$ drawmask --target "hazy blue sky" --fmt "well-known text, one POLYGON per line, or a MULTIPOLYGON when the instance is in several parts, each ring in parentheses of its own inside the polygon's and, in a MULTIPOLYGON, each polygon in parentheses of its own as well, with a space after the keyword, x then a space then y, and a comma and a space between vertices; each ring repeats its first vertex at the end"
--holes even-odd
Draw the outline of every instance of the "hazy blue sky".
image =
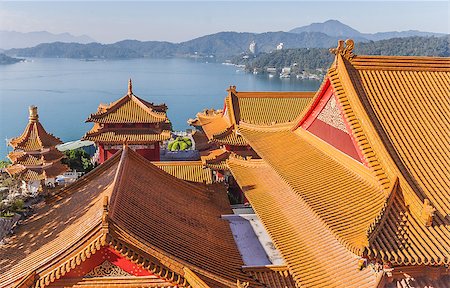
POLYGON ((0 1, 0 30, 12 30, 24 32, 45 30, 54 33, 68 32, 77 35, 86 34, 101 42, 108 43, 124 39, 153 40, 162 40, 178 42, 221 31, 255 32, 278 31, 285 31, 314 22, 322 22, 329 19, 336 19, 362 32, 373 32, 415 30, 450 33, 450 1, 397 1, 393 2, 375 1, 352 2, 334 1, 291 1, 287 2, 265 1, 206 1, 194 2, 190 1, 166 2, 147 1, 131 2, 88 1, 80 2, 42 2, 38 1, 24 2, 15 1, 11 2, 0 1))

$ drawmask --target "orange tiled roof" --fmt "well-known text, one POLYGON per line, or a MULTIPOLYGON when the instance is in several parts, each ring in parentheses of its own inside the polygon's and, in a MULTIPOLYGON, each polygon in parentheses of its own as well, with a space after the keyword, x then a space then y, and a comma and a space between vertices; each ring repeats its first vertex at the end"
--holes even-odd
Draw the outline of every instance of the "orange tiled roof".
POLYGON ((268 287, 296 288, 295 283, 291 276, 287 267, 285 266, 280 266, 268 265, 270 266, 256 267, 246 267, 242 269, 251 275, 262 283, 264 283, 268 287))
MULTIPOLYGON (((239 129, 244 138, 267 163, 270 168, 287 184, 292 194, 297 194, 318 219, 326 225, 315 232, 319 236, 326 228, 334 234, 346 250, 371 259, 377 259, 394 266, 429 267, 424 265, 446 266, 450 260, 450 227, 446 217, 449 213, 449 181, 450 162, 446 161, 450 148, 448 123, 450 58, 414 57, 356 56, 351 53, 352 42, 346 48, 339 46, 335 51, 337 56, 321 88, 312 103, 319 100, 326 83, 330 83, 332 90, 343 109, 343 115, 358 146, 368 164, 366 168, 323 141, 301 128, 284 129, 276 126, 259 127, 241 122, 239 129), (347 226, 338 227, 348 220, 347 226), (334 218, 325 219, 335 213, 334 218), (335 182, 340 176, 345 178, 335 182), (343 168, 348 171, 342 175, 343 168)), ((295 221, 297 210, 290 201, 285 201, 284 213, 267 213, 266 217, 261 216, 257 209, 263 209, 269 200, 257 197, 252 201, 252 193, 260 196, 271 191, 268 184, 262 189, 270 171, 261 172, 262 180, 251 176, 247 170, 231 166, 231 159, 229 165, 244 190, 260 189, 265 192, 252 192, 247 196, 266 225, 277 222, 295 221), (281 216, 291 220, 281 221, 281 216)), ((285 234, 293 233, 286 227, 274 232, 273 237, 284 245, 288 255, 283 255, 290 267, 300 261, 314 259, 293 248, 287 239, 282 240, 285 234)), ((308 116, 315 104, 311 104, 296 120, 300 121, 308 116)), ((331 281, 333 275, 323 277, 322 281, 331 281)), ((298 274, 297 280, 311 276, 298 274)), ((334 247, 331 242, 320 246, 334 247)))
POLYGON ((105 128, 107 129, 101 129, 97 131, 90 131, 85 134, 82 139, 91 141, 98 142, 113 144, 122 144, 125 138, 129 144, 146 144, 150 142, 159 142, 170 139, 170 131, 164 130, 159 133, 150 129, 144 129, 132 128, 124 129, 126 128, 117 129, 109 128, 111 129, 105 128))
POLYGON ((360 97, 362 103, 378 132, 386 148, 405 178, 416 193, 422 197, 429 199, 440 214, 445 215, 450 214, 450 124, 449 120, 450 110, 450 58, 416 57, 393 57, 355 56, 351 62, 343 60, 352 85, 360 97))
POLYGON ((71 247, 75 247, 83 237, 87 233, 100 224, 102 212, 102 196, 110 193, 109 187, 114 179, 119 157, 115 157, 106 162, 63 191, 71 196, 61 198, 57 203, 48 204, 42 203, 36 208, 35 214, 24 220, 11 237, 5 239, 5 244, 0 245, 0 283, 4 286, 8 287, 20 280, 24 276, 34 271, 52 259, 62 255, 71 247))
MULTIPOLYGON (((39 121, 36 114, 35 118, 32 119, 30 115, 30 120, 25 129, 23 133, 18 137, 12 139, 9 143, 13 148, 26 151, 35 151, 56 146, 57 144, 61 144, 62 142, 59 138, 55 137, 51 134, 47 133, 39 121)), ((35 106, 31 108, 36 109, 35 106)))
POLYGON ((241 121, 248 123, 267 125, 275 123, 284 123, 293 121, 307 106, 315 92, 237 92, 234 86, 231 86, 225 99, 226 110, 206 110, 197 114, 197 119, 188 121, 190 125, 202 127, 209 140, 221 144, 239 146, 246 146, 247 144, 236 130, 236 126, 241 121))
POLYGON ((206 155, 201 156, 201 160, 202 164, 206 167, 209 167, 214 170, 228 170, 228 168, 226 164, 226 160, 227 160, 230 154, 230 152, 224 149, 214 149, 216 150, 212 150, 208 151, 206 155))
POLYGON ((100 105, 97 112, 90 115, 86 122, 107 123, 159 123, 167 121, 167 117, 166 113, 167 107, 164 105, 155 105, 144 100, 134 95, 130 88, 128 93, 120 99, 108 105, 100 105))
POLYGON ((195 130, 194 132, 193 130, 192 136, 195 143, 195 149, 201 151, 203 151, 208 149, 211 147, 211 143, 209 143, 208 138, 207 138, 205 133, 201 131, 197 130, 195 130))
POLYGON ((212 184, 212 172, 210 168, 204 167, 202 161, 165 161, 160 161, 156 162, 151 162, 156 166, 171 175, 183 180, 193 182, 212 184))
MULTIPOLYGON (((248 123, 264 125, 264 124, 281 123, 292 122, 309 104, 315 92, 239 92, 234 90, 231 93, 237 97, 238 105, 234 105, 235 108, 233 110, 237 124, 241 121, 248 123)), ((233 100, 232 96, 229 96, 233 100)))
POLYGON ((370 238, 370 248, 368 252, 371 256, 402 265, 442 265, 450 262, 450 244, 449 223, 445 216, 450 214, 450 173, 450 163, 448 159, 450 148, 448 118, 450 103, 448 80, 450 76, 450 58, 420 57, 359 56, 347 57, 339 53, 328 74, 333 88, 344 110, 345 115, 374 176, 389 196, 384 210, 375 220, 373 228, 369 230, 370 238), (424 217, 428 218, 433 214, 431 223, 426 223, 424 217), (399 189, 390 189, 397 180, 399 189))
MULTIPOLYGON (((312 208, 302 194, 296 191, 268 164, 263 160, 242 160, 231 157, 228 163, 229 167, 253 208, 258 215, 272 239, 275 245, 285 260, 297 284, 302 287, 375 287, 378 280, 376 274, 367 269, 361 271, 357 270, 358 257, 345 248, 331 231, 325 221, 312 208)), ((310 173, 304 174, 299 173, 297 178, 301 181, 306 183, 312 176, 307 179, 301 180, 310 173)), ((328 180, 322 175, 317 175, 317 181, 328 180)), ((306 157, 312 156, 308 150, 306 157)), ((320 199, 321 192, 315 196, 320 199)), ((343 203, 347 198, 342 198, 343 203)), ((324 205, 322 209, 328 209, 324 205)), ((310 171, 314 171, 312 166, 310 171)))
POLYGON ((38 269, 39 282, 42 287, 54 282, 63 269, 71 269, 71 263, 76 266, 98 250, 103 245, 109 245, 125 256, 166 279, 175 285, 182 287, 189 285, 184 279, 184 268, 188 268, 205 283, 214 283, 213 287, 235 287, 237 279, 251 282, 253 287, 261 287, 240 269, 243 264, 234 242, 227 222, 220 219, 220 215, 231 212, 225 191, 210 191, 206 186, 194 185, 174 177, 161 170, 129 148, 122 151, 76 182, 54 196, 38 208, 35 215, 25 220, 13 236, 6 240, 6 244, 0 246, 0 283, 9 286, 38 269), (108 217, 102 216, 105 206, 104 196, 110 196, 108 217), (69 264, 65 264, 66 258, 69 264))
POLYGON ((211 141, 214 142, 221 144, 237 146, 246 146, 248 145, 241 135, 239 135, 234 127, 231 126, 220 132, 212 135, 211 141))
POLYGON ((64 156, 64 154, 56 149, 48 149, 48 152, 40 153, 37 154, 33 153, 29 153, 21 151, 17 152, 10 152, 7 157, 13 162, 17 164, 21 164, 27 166, 31 165, 32 166, 42 165, 45 163, 49 163, 61 160, 64 156))
POLYGON ((14 177, 18 177, 22 180, 27 181, 38 181, 43 180, 49 178, 54 178, 59 175, 60 175, 69 170, 67 166, 58 162, 51 164, 40 163, 39 160, 36 165, 32 164, 31 158, 29 158, 29 164, 24 164, 16 163, 18 164, 13 164, 6 168, 6 170, 10 175, 14 177))
POLYGON ((288 130, 270 130, 262 128, 254 128, 242 125, 240 129, 245 138, 256 152, 289 184, 296 195, 304 200, 306 205, 310 207, 324 223, 349 250, 361 255, 368 243, 368 237, 367 232, 375 219, 384 207, 386 199, 382 190, 372 178, 369 171, 365 172, 363 167, 358 164, 338 158, 334 155, 325 152, 319 148, 320 141, 306 132, 302 133, 292 132, 288 130), (339 201, 335 198, 339 195, 339 201))
POLYGON ((29 109, 30 114, 29 118, 29 122, 21 136, 13 139, 9 143, 15 150, 7 155, 13 163, 6 170, 11 176, 18 177, 22 180, 27 181, 39 181, 48 178, 52 178, 68 170, 67 166, 61 164, 60 161, 65 155, 58 151, 54 146, 62 143, 59 139, 46 132, 42 125, 40 124, 36 106, 30 106, 29 109))
POLYGON ((227 222, 220 219, 220 215, 230 213, 231 211, 225 191, 210 191, 178 179, 156 167, 130 149, 126 149, 122 154, 121 167, 118 173, 120 181, 115 186, 111 196, 110 215, 112 222, 121 229, 120 237, 136 243, 140 249, 158 251, 154 256, 159 258, 161 262, 170 265, 176 271, 184 265, 196 273, 219 283, 216 287, 234 287, 237 279, 250 279, 239 269, 243 264, 227 222), (140 203, 137 207, 134 203, 140 203))

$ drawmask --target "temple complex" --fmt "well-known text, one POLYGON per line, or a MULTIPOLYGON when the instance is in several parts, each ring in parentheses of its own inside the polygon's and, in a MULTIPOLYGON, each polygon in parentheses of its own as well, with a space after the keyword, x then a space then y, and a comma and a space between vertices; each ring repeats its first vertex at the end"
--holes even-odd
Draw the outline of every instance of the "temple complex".
MULTIPOLYGON (((318 92, 237 92, 234 86, 230 86, 223 110, 206 110, 188 122, 198 129, 193 136, 203 154, 199 161, 159 161, 159 142, 171 136, 165 106, 151 104, 133 95, 130 81, 128 95, 108 105, 102 105, 88 120, 96 123, 84 138, 97 142, 102 164, 65 188, 53 192, 0 245, 0 288, 99 287, 285 288, 303 287, 412 288, 448 288, 450 281, 450 140, 450 59, 434 57, 368 56, 354 55, 352 40, 346 40, 330 51, 336 56, 318 92), (241 189, 249 205, 230 205, 225 185, 214 178, 218 171, 226 171, 241 189)), ((10 141, 15 151, 8 155, 14 163, 7 171, 22 170, 18 175, 49 175, 61 158, 53 146, 61 141, 47 133, 39 123, 35 107, 31 107, 29 123, 23 135, 10 141), (37 171, 26 163, 44 163, 37 171)))
POLYGON ((93 114, 85 121, 94 123, 93 128, 84 135, 83 140, 89 140, 94 142, 98 148, 97 159, 98 163, 102 163, 113 156, 120 149, 125 138, 128 142, 130 147, 150 161, 160 161, 160 146, 161 142, 170 138, 170 134, 171 126, 166 114, 167 108, 164 104, 158 105, 148 102, 134 95, 132 89, 132 83, 130 78, 128 85, 128 90, 127 94, 118 100, 108 105, 100 104, 96 113, 93 114))
POLYGON ((241 121, 238 126, 241 135, 262 159, 248 159, 229 157, 228 166, 286 262, 298 287, 449 287, 450 273, 448 266, 450 262, 450 200, 449 124, 448 119, 450 103, 450 59, 429 57, 358 56, 353 54, 353 41, 347 40, 332 51, 336 56, 320 88, 309 105, 290 126, 265 126, 241 121))
POLYGON ((30 192, 34 193, 43 188, 43 185, 54 186, 56 177, 62 174, 68 170, 67 166, 61 163, 64 154, 56 149, 55 146, 62 143, 60 139, 55 137, 47 132, 39 121, 39 119, 36 106, 29 106, 29 121, 22 135, 9 141, 9 145, 13 147, 14 150, 8 154, 8 158, 13 162, 6 170, 12 177, 22 180, 23 184, 22 188, 30 192))

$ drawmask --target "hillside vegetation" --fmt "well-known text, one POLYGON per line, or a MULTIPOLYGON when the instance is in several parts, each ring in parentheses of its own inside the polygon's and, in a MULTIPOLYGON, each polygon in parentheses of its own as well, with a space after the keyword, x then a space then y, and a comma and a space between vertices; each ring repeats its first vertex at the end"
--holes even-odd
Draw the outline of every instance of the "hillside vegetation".
MULTIPOLYGON (((328 49, 320 48, 311 48, 309 49, 304 48, 300 49, 288 49, 277 51, 270 53, 261 53, 254 57, 243 57, 243 55, 237 56, 232 59, 232 63, 236 64, 245 65, 247 70, 252 71, 265 72, 270 66, 280 70, 284 67, 289 67, 294 65, 301 70, 311 71, 318 69, 327 69, 332 62, 334 55, 330 53, 328 49)), ((356 43, 354 53, 358 55, 372 55, 413 56, 429 56, 450 57, 450 36, 442 37, 419 37, 397 38, 386 40, 367 42, 369 43, 356 43)))

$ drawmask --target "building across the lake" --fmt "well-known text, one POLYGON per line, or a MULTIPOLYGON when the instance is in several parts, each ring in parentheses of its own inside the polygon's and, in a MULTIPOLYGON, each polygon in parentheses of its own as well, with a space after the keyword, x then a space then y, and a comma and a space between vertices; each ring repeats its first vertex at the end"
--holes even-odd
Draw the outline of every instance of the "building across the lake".
POLYGON ((113 156, 121 147, 122 143, 126 140, 131 148, 136 151, 150 161, 159 161, 160 157, 160 144, 164 141, 170 138, 171 125, 166 115, 167 107, 165 104, 157 105, 146 101, 133 94, 132 89, 132 83, 130 78, 128 85, 128 90, 127 94, 118 100, 108 105, 100 104, 96 113, 91 114, 87 121, 95 123, 93 128, 84 135, 83 140, 89 140, 95 142, 98 148, 97 156, 98 158, 98 163, 102 163, 113 156))
POLYGON ((262 159, 228 158, 228 166, 286 262, 298 287, 450 287, 450 221, 450 163, 449 159, 450 67, 450 58, 383 56, 357 56, 352 53, 353 41, 347 40, 332 51, 337 55, 321 87, 308 108, 299 115, 295 124, 289 127, 265 126, 241 122, 238 127, 241 135, 262 159))
POLYGON ((8 154, 8 158, 12 161, 12 165, 6 168, 6 171, 13 177, 23 181, 23 189, 30 192, 35 193, 46 185, 55 186, 56 176, 60 175, 70 169, 66 165, 61 164, 61 160, 65 155, 54 147, 62 143, 60 139, 46 132, 39 120, 36 106, 29 106, 29 121, 23 133, 19 136, 9 141, 9 145, 13 147, 14 150, 8 154))

